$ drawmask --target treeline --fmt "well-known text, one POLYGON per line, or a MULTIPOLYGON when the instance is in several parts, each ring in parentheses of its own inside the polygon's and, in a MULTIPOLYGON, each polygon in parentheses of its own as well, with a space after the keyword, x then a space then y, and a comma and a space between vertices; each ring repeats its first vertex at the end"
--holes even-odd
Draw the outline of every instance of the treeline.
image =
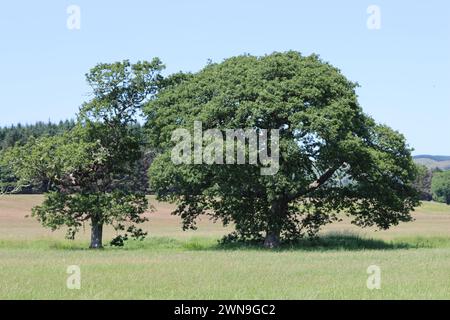
POLYGON ((450 204, 450 171, 444 171, 440 169, 436 168, 432 170, 421 164, 416 164, 418 173, 416 179, 414 183, 415 187, 420 193, 420 199, 426 201, 430 201, 432 200, 445 203, 450 204))
POLYGON ((60 134, 73 128, 75 124, 74 120, 65 120, 58 123, 44 122, 38 122, 35 124, 28 124, 24 125, 20 124, 0 128, 0 151, 13 146, 26 144, 32 137, 36 138, 46 136, 54 136, 60 134))
MULTIPOLYGON (((30 139, 43 137, 46 136, 53 136, 61 134, 73 128, 75 124, 74 120, 65 120, 58 123, 46 122, 38 122, 34 124, 18 124, 0 128, 0 153, 4 150, 12 147, 25 145, 30 139)), ((0 191, 9 191, 15 189, 17 186, 18 180, 7 168, 0 166, 0 191)), ((42 185, 38 186, 29 186, 20 190, 20 193, 35 193, 42 192, 42 185)))
MULTIPOLYGON (((75 121, 71 119, 56 123, 48 122, 38 122, 34 124, 18 124, 5 127, 0 127, 0 153, 5 150, 17 146, 23 146, 32 139, 37 139, 43 137, 50 137, 60 135, 72 129, 75 125, 75 121)), ((145 147, 147 146, 142 146, 142 158, 137 169, 143 172, 139 175, 142 181, 130 181, 130 184, 140 184, 142 191, 148 191, 148 181, 146 172, 154 156, 152 152, 145 147)), ((18 180, 7 168, 0 166, 0 191, 10 191, 15 189, 18 185, 18 180)), ((49 186, 46 181, 40 181, 32 185, 23 186, 14 193, 30 194, 43 193, 47 191, 49 186)), ((143 134, 143 127, 139 124, 133 124, 133 128, 143 134)))

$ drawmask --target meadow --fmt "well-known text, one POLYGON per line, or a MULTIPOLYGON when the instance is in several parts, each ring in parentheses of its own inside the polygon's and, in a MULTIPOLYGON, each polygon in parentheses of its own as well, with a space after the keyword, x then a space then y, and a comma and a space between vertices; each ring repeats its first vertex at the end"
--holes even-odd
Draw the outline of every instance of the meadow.
MULTIPOLYGON (((150 220, 144 227, 150 234, 143 242, 128 242, 124 248, 107 247, 99 251, 88 250, 89 226, 79 234, 75 241, 64 240, 64 231, 50 232, 29 216, 31 207, 42 202, 42 196, 36 195, 0 196, 0 299, 450 299, 450 206, 426 201, 413 214, 415 221, 396 226, 386 231, 356 228, 347 220, 325 227, 318 241, 305 240, 294 246, 286 246, 274 251, 252 246, 219 246, 217 240, 232 230, 203 218, 197 231, 181 231, 179 218, 170 214, 173 206, 150 199, 155 211, 147 213, 150 220), (78 265, 81 270, 81 290, 71 290, 66 287, 68 265, 78 265), (372 265, 379 266, 381 271, 381 289, 368 290, 367 285, 367 268, 372 265)), ((114 235, 113 231, 108 229, 104 236, 104 243, 114 235)))

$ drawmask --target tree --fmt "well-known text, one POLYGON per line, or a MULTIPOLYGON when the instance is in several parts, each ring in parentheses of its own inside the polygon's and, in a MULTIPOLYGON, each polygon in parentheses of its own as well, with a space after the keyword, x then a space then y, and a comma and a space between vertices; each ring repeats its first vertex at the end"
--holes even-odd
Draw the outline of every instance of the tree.
POLYGON ((149 100, 155 93, 163 66, 157 58, 151 62, 139 62, 135 64, 126 61, 109 64, 99 64, 86 75, 88 82, 93 90, 93 99, 81 107, 75 127, 62 135, 33 139, 22 147, 16 147, 6 151, 4 161, 22 181, 31 182, 35 179, 48 180, 49 190, 42 205, 33 208, 32 214, 45 226, 54 230, 63 226, 68 227, 67 237, 73 239, 76 233, 86 220, 91 223, 91 239, 90 248, 102 248, 103 225, 111 224, 118 232, 126 231, 113 239, 112 244, 122 245, 129 235, 142 240, 146 233, 134 226, 147 220, 142 215, 149 205, 144 193, 136 186, 130 185, 130 181, 138 171, 137 167, 142 155, 143 136, 136 126, 136 117, 143 103, 149 100))
POLYGON ((434 172, 432 183, 431 187, 434 200, 440 202, 450 205, 450 171, 443 171, 439 172, 434 172))
POLYGON ((416 178, 414 182, 414 186, 419 193, 420 197, 420 200, 429 201, 433 200, 432 199, 431 187, 431 183, 433 175, 432 171, 425 166, 420 164, 416 164, 417 173, 416 178))
MULTIPOLYGON (((64 133, 74 127, 75 124, 73 120, 67 120, 65 121, 60 121, 59 124, 38 122, 32 125, 23 125, 19 124, 15 126, 0 128, 0 156, 1 158, 2 151, 15 146, 22 146, 32 139, 48 136, 52 136, 64 133)), ((17 185, 17 178, 5 167, 0 167, 0 192, 9 192, 14 191, 24 193, 31 193, 44 192, 48 191, 48 181, 46 180, 33 179, 33 183, 26 187, 17 185)))
POLYGON ((2 153, 0 150, 0 195, 6 193, 13 191, 17 186, 17 179, 5 164, 4 166, 1 161, 2 157, 2 153))
POLYGON ((6 127, 0 128, 0 150, 15 146, 16 145, 24 145, 31 138, 36 138, 44 136, 53 136, 64 132, 69 130, 75 126, 75 122, 72 120, 68 120, 64 121, 60 121, 58 124, 49 122, 48 123, 40 122, 30 125, 23 125, 19 124, 6 127))
MULTIPOLYGON (((353 223, 362 227, 375 225, 383 229, 411 219, 410 212, 419 202, 413 184, 416 170, 408 147, 402 135, 386 126, 376 124, 373 119, 363 113, 355 93, 356 84, 347 80, 338 69, 322 61, 315 55, 303 56, 295 51, 258 57, 247 55, 234 57, 217 64, 211 63, 196 74, 177 74, 166 79, 156 98, 149 102, 144 109, 148 117, 147 128, 150 140, 160 153, 151 166, 149 175, 151 186, 159 199, 178 203, 174 214, 181 215, 184 229, 196 228, 196 219, 203 214, 226 225, 234 223, 236 231, 224 240, 263 240, 266 247, 276 247, 283 241, 295 240, 305 235, 313 237, 324 224, 338 220, 340 213, 353 217, 353 223), (201 121, 203 130, 216 129, 223 130, 245 128, 260 135, 264 129, 279 129, 279 169, 275 175, 261 175, 261 168, 267 167, 267 163, 231 165, 211 164, 176 164, 171 161, 171 154, 175 144, 172 135, 175 129, 183 128, 192 133, 195 121, 201 121)), ((247 149, 246 158, 251 157, 247 149)), ((266 148, 266 152, 276 149, 266 148)))

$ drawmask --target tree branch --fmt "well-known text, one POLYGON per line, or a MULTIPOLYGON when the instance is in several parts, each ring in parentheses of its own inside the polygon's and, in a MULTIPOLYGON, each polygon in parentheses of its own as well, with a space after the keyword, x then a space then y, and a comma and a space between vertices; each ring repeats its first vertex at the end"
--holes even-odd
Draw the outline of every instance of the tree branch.
POLYGON ((309 184, 306 190, 302 190, 290 196, 289 199, 291 201, 296 199, 299 197, 304 196, 318 189, 319 188, 329 180, 333 175, 342 165, 343 164, 338 164, 328 169, 319 177, 314 181, 309 184))
POLYGON ((3 190, 0 190, 0 196, 7 195, 15 194, 19 192, 23 189, 31 186, 31 184, 20 184, 22 185, 18 185, 11 190, 9 192, 7 187, 4 187, 3 190))

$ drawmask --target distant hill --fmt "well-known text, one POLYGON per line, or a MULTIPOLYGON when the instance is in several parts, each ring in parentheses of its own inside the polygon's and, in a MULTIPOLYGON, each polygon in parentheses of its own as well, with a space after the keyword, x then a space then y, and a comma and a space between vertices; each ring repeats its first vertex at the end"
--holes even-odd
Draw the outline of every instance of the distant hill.
POLYGON ((423 155, 418 155, 413 157, 415 162, 424 165, 430 169, 434 169, 438 168, 444 170, 450 170, 450 156, 445 156, 423 155))

